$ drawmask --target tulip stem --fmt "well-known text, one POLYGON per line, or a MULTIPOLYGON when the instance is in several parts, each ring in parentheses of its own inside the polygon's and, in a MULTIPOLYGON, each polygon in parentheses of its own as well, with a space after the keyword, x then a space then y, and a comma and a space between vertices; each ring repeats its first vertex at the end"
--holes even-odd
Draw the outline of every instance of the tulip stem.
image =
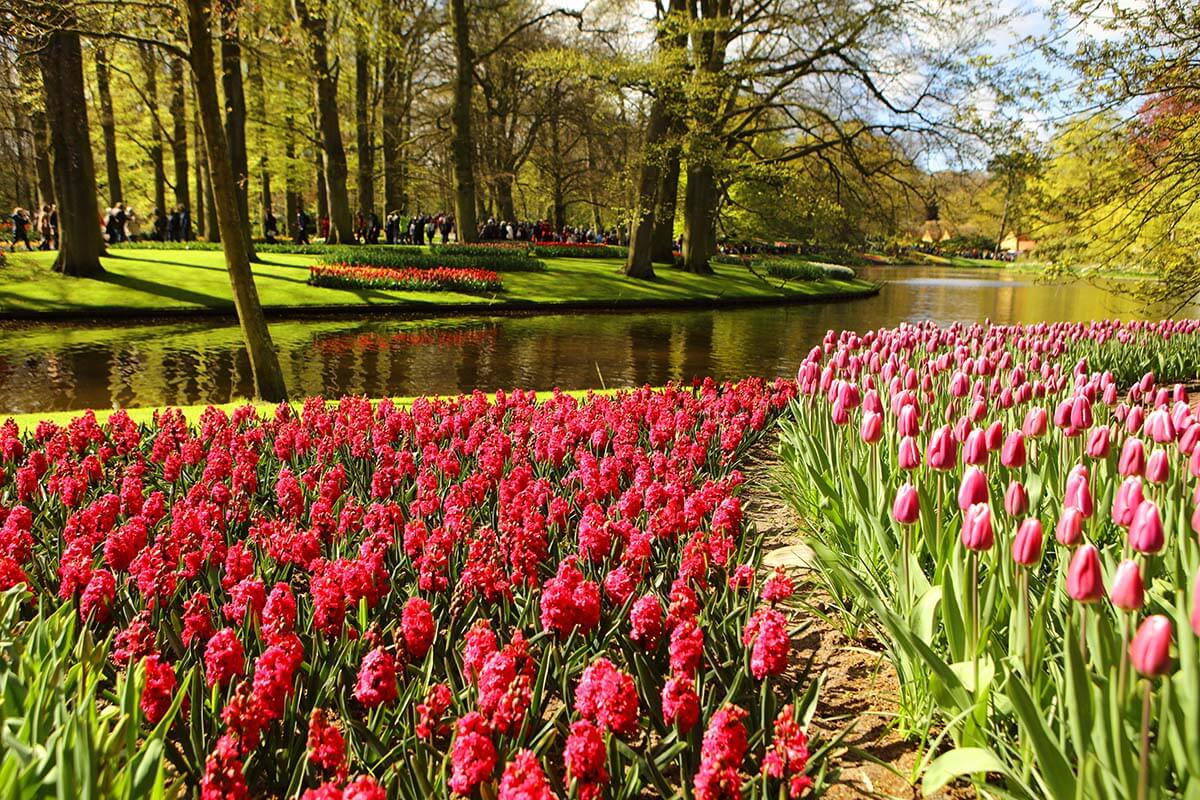
POLYGON ((902 608, 907 612, 910 606, 910 597, 909 554, 911 535, 911 525, 901 524, 902 538, 899 555, 902 585, 902 608))
POLYGON ((1088 658, 1088 653, 1087 638, 1088 634, 1087 625, 1087 609, 1088 607, 1086 603, 1079 603, 1080 613, 1080 651, 1083 664, 1086 669, 1088 658))
POLYGON ((1150 680, 1146 680, 1143 699, 1141 734, 1141 743, 1139 769, 1138 800, 1147 800, 1148 795, 1149 771, 1149 729, 1150 723, 1152 686, 1150 680))
POLYGON ((1125 694, 1127 681, 1129 657, 1128 650, 1129 645, 1130 617, 1129 613, 1122 613, 1122 619, 1121 646, 1119 667, 1118 688, 1118 695, 1123 701, 1125 694))
POLYGON ((968 556, 970 561, 970 597, 971 601, 970 614, 970 640, 971 656, 974 663, 973 667, 974 681, 973 691, 978 691, 979 612, 978 583, 978 553, 970 551, 968 556))
POLYGON ((1032 671, 1032 626, 1030 602, 1029 568, 1020 568, 1020 574, 1022 609, 1022 616, 1024 631, 1024 650, 1026 674, 1030 675, 1032 671))

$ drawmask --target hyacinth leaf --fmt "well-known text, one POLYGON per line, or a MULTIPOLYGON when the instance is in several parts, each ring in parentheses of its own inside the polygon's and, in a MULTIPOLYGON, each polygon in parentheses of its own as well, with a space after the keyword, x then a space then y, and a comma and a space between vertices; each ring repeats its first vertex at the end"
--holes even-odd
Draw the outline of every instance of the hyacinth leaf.
MULTIPOLYGON (((965 776, 987 773, 997 773, 1005 776, 1010 782, 1009 791, 1015 783, 1004 761, 990 750, 976 747, 965 747, 952 750, 939 756, 931 762, 925 771, 922 781, 923 796, 928 797, 935 795, 955 779, 965 776)), ((1033 797, 1023 791, 1013 793, 1018 797, 1033 797)))

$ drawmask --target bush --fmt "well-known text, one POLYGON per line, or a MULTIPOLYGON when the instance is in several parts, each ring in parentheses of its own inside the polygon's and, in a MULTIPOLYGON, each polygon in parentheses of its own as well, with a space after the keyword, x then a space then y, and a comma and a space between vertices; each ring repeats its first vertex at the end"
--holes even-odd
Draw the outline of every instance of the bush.
POLYGON ((331 288, 369 288, 414 291, 457 291, 471 293, 499 292, 503 287, 499 275, 493 271, 471 268, 436 267, 395 269, 366 267, 346 264, 323 264, 310 267, 310 285, 331 288))
POLYGON ((336 263, 354 266, 413 269, 427 269, 439 267, 486 269, 496 272, 540 271, 544 269, 544 263, 520 251, 506 251, 498 249, 486 252, 446 253, 439 248, 430 251, 383 248, 350 248, 321 259, 322 263, 336 263))

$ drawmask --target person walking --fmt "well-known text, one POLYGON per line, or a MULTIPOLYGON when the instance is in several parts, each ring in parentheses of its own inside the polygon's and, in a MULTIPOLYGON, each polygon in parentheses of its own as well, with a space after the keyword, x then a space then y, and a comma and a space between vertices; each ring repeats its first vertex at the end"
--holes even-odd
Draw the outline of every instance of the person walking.
POLYGON ((309 240, 307 232, 309 224, 309 219, 302 207, 297 210, 296 222, 293 237, 295 244, 309 244, 309 240))
POLYGON ((29 239, 28 230, 31 220, 23 208, 16 207, 11 215, 12 227, 12 241, 10 247, 10 251, 15 251, 17 244, 23 241, 27 250, 32 251, 32 247, 29 239))
POLYGON ((269 206, 265 212, 263 223, 264 236, 265 240, 268 244, 275 244, 278 231, 278 225, 277 220, 269 206))
POLYGON ((49 204, 45 204, 42 208, 37 220, 40 238, 39 250, 50 250, 53 237, 51 222, 51 208, 49 204))

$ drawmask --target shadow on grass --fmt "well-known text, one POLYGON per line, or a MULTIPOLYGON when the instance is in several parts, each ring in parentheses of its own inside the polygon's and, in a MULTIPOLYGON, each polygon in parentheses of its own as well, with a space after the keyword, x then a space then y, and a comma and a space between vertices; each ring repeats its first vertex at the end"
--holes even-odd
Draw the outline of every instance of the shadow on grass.
POLYGON ((233 303, 231 298, 202 293, 179 286, 162 283, 115 272, 108 272, 103 282, 132 290, 181 302, 205 307, 222 309, 232 307, 233 303))

